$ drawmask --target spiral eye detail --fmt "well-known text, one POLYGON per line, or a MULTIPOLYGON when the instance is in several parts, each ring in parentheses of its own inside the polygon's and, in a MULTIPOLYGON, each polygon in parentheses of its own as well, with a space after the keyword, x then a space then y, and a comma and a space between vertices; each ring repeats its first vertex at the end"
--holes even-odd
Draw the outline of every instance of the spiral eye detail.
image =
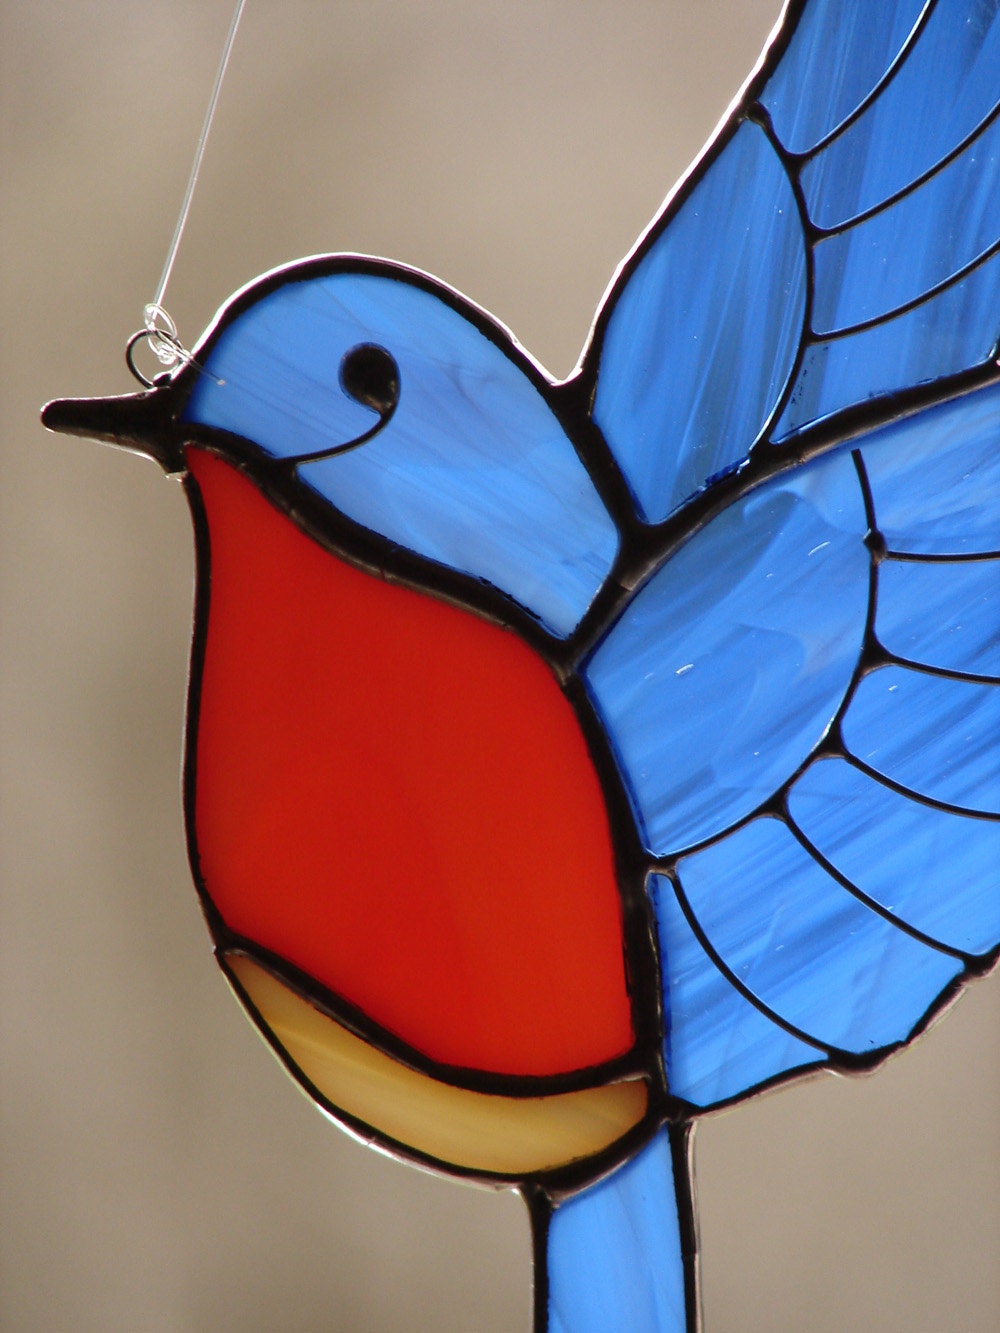
POLYGON ((366 343, 357 345, 349 350, 342 359, 339 371, 340 384, 345 393, 359 403, 384 416, 393 410, 398 402, 400 387, 399 369, 395 360, 387 350, 377 344, 366 343))

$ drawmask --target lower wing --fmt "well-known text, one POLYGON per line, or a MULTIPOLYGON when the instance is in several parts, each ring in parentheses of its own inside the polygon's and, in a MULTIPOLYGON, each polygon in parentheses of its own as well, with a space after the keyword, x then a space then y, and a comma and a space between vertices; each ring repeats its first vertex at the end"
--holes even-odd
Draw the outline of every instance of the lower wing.
POLYGON ((646 583, 584 665, 584 677, 610 736, 651 863, 649 885, 658 926, 669 1090, 694 1111, 730 1101, 810 1067, 869 1067, 913 1038, 971 977, 995 963, 1000 944, 1000 470, 1000 387, 991 386, 904 418, 797 467, 750 491, 697 533, 646 583))

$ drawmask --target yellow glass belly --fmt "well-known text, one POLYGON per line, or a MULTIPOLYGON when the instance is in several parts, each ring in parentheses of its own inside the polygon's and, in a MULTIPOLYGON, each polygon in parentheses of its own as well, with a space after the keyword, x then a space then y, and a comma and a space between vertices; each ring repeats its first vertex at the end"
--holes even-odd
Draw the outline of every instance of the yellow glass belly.
POLYGON ((392 1140, 442 1162, 492 1175, 521 1176, 552 1169, 593 1156, 612 1145, 642 1120, 649 1099, 645 1082, 639 1078, 580 1090, 536 1097, 513 1097, 476 1092, 446 1084, 410 1068, 368 1044, 308 1002, 259 965, 243 955, 227 954, 224 960, 259 1013, 268 1032, 294 1065, 328 1102, 392 1140))

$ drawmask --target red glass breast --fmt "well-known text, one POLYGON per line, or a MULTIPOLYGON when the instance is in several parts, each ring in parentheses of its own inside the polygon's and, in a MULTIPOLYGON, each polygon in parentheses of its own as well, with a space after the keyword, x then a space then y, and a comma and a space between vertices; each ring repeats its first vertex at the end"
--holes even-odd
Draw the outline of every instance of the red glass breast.
POLYGON ((546 664, 517 636, 442 602, 361 571, 327 552, 286 518, 240 473, 213 455, 191 448, 187 458, 207 513, 211 581, 196 738, 195 835, 205 889, 231 928, 286 958, 434 1060, 491 1071, 545 1076, 599 1063, 627 1051, 633 1040, 623 954, 621 915, 605 801, 577 720, 546 664))

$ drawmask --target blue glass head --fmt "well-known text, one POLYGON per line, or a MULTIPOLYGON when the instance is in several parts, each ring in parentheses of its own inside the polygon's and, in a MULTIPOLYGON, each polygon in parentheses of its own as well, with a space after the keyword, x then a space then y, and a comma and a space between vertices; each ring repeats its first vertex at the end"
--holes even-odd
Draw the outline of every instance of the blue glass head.
POLYGON ((181 420, 223 430, 248 440, 266 457, 291 463, 299 478, 341 513, 398 546, 492 584, 527 609, 549 630, 564 636, 577 624, 608 572, 617 551, 617 533, 574 447, 547 399, 548 384, 501 327, 446 289, 407 271, 388 267, 325 271, 320 260, 263 278, 238 296, 194 355, 201 368, 181 420))

